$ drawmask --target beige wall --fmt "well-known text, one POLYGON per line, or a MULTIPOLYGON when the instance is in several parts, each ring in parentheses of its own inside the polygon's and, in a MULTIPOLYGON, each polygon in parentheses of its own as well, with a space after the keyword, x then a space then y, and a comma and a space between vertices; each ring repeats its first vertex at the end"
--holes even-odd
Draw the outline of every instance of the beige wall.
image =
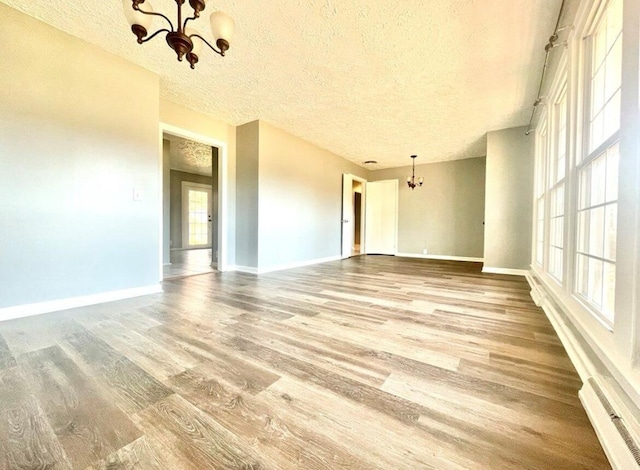
POLYGON ((531 259, 532 219, 533 215, 532 204, 534 165, 533 150, 533 134, 525 136, 526 126, 487 133, 485 222, 484 265, 489 268, 528 270, 530 266, 531 259))
POLYGON ((340 256, 341 249, 342 173, 349 173, 362 177, 367 177, 367 170, 310 143, 285 132, 265 122, 260 120, 259 209, 259 268, 263 269, 313 260, 340 256))
POLYGON ((423 255, 426 248, 428 255, 483 258, 484 232, 485 157, 420 165, 416 165, 416 177, 424 177, 425 181, 424 186, 411 190, 406 183, 406 178, 411 175, 411 166, 371 172, 371 181, 399 179, 398 253, 423 255))
POLYGON ((0 308, 5 307, 102 293, 110 291, 158 285, 160 256, 159 171, 158 110, 159 85, 157 75, 0 4, 0 16, 4 25, 0 29, 0 175, 0 246, 4 247, 0 264, 0 308), (133 188, 143 191, 143 201, 133 201, 133 188))
POLYGON ((259 158, 259 121, 254 121, 237 127, 236 131, 237 143, 237 183, 238 187, 236 195, 236 264, 245 267, 258 267, 258 224, 259 212, 258 208, 259 190, 259 176, 258 172, 259 158))
POLYGON ((342 173, 350 173, 363 177, 368 176, 366 170, 338 156, 261 121, 257 121, 238 127, 237 137, 238 145, 238 265, 264 270, 326 258, 340 256, 341 246, 342 173))

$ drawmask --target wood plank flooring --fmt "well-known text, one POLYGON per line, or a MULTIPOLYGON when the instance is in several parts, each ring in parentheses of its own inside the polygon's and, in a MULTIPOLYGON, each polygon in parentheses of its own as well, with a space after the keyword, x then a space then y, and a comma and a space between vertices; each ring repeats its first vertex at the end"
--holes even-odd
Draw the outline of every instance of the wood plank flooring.
POLYGON ((367 256, 259 276, 236 273, 212 273, 164 282, 161 294, 0 323, 0 470, 60 469, 606 469, 610 467, 576 393, 582 384, 545 314, 532 303, 525 278, 481 273, 481 264, 367 256))

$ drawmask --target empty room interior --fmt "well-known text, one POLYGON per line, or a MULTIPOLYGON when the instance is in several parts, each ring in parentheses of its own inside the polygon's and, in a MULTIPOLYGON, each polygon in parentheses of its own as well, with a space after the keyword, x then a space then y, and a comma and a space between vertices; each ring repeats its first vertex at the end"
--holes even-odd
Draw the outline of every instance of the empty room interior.
POLYGON ((0 0, 0 470, 58 469, 640 469, 640 0, 336 0, 245 2, 229 0, 138 0, 84 2, 0 0))

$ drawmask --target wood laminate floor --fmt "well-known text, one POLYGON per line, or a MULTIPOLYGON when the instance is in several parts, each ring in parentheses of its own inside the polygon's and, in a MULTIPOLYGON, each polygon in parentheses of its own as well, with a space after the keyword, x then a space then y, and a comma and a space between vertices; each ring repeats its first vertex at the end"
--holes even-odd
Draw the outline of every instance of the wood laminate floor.
POLYGON ((217 270, 212 266, 217 263, 212 258, 212 248, 205 248, 203 249, 196 249, 174 250, 170 252, 170 264, 163 266, 163 280, 167 280, 207 273, 215 272, 217 270))
POLYGON ((365 256, 260 276, 219 272, 165 282, 162 294, 0 323, 0 470, 31 469, 602 469, 610 468, 577 396, 581 382, 544 313, 532 303, 526 281, 522 277, 482 274, 480 264, 365 256))

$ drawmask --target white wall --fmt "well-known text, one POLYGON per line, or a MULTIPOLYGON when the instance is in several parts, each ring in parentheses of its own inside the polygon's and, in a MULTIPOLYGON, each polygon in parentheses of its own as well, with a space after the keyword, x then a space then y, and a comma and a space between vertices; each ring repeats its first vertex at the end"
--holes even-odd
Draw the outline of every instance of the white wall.
POLYGON ((370 172, 372 181, 391 179, 399 179, 398 253, 423 255, 425 248, 429 255, 470 258, 482 258, 484 247, 485 177, 485 157, 420 165, 416 165, 416 177, 425 177, 424 185, 411 190, 406 183, 406 178, 411 175, 411 166, 370 172))
POLYGON ((0 15, 3 25, 0 31, 0 169, 0 308, 154 285, 158 285, 159 245, 159 163, 158 126, 159 88, 157 76, 141 68, 0 4, 0 15), (133 188, 143 190, 143 201, 133 201, 133 188))
POLYGON ((616 266, 616 320, 615 325, 617 347, 623 356, 630 359, 639 373, 640 369, 640 39, 640 0, 625 0, 624 5, 622 79, 619 180, 617 251, 620 255, 616 266))
POLYGON ((487 134, 485 209, 484 262, 485 268, 529 270, 531 258, 532 222, 532 199, 534 167, 533 146, 533 134, 525 136, 526 126, 491 132, 487 134))

